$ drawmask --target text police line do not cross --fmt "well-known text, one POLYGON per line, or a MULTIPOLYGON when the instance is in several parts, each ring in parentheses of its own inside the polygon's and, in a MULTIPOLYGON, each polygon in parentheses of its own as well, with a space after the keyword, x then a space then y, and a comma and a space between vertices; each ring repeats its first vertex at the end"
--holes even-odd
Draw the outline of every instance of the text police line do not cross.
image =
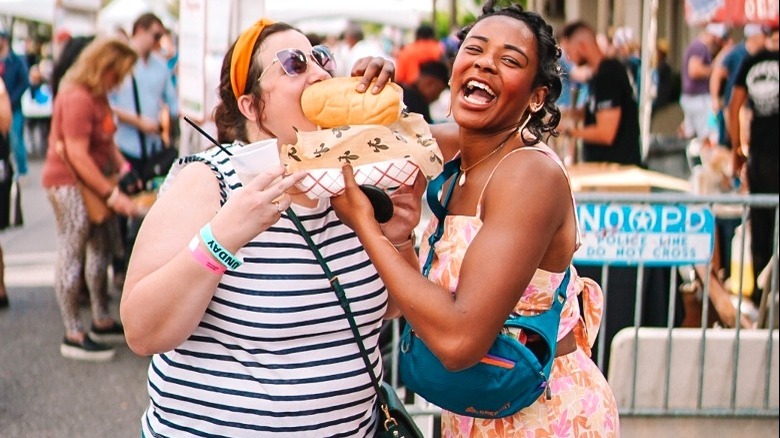
POLYGON ((578 205, 577 211, 582 237, 582 246, 575 254, 574 262, 585 265, 604 265, 629 266, 641 264, 649 266, 672 266, 688 264, 706 264, 711 258, 714 242, 715 219, 711 209, 705 205, 583 203, 578 205))

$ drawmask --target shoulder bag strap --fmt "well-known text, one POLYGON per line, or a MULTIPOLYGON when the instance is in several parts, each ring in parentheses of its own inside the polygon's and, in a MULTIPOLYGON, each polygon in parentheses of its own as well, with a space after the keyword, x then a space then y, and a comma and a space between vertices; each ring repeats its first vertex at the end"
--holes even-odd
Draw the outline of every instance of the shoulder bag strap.
POLYGON ((387 400, 380 389, 379 380, 375 374, 367 352, 364 345, 356 323, 352 314, 350 306, 342 286, 340 285, 338 277, 333 274, 311 237, 297 216, 291 208, 287 208, 286 212, 304 239, 322 268, 337 296, 341 305, 344 310, 352 332, 358 346, 367 371, 380 403, 380 407, 385 417, 385 427, 388 428, 388 425, 397 423, 390 414, 387 400))
POLYGON ((443 166, 443 170, 437 177, 430 181, 426 190, 426 198, 430 209, 437 218, 437 226, 435 230, 428 238, 429 248, 427 257, 422 269, 422 274, 428 278, 434 254, 434 246, 441 238, 443 234, 445 218, 448 213, 447 207, 455 187, 455 183, 460 175, 460 157, 455 158, 443 166), (443 202, 439 202, 439 196, 446 181, 454 176, 443 198, 443 202))
POLYGON ((58 140, 54 146, 55 147, 55 151, 63 161, 72 177, 75 179, 77 183, 82 184, 86 188, 91 191, 97 193, 97 192, 86 184, 73 167, 68 157, 66 147, 64 141, 58 140))
MULTIPOLYGON (((131 76, 134 102, 136 113, 139 117, 142 117, 137 81, 133 73, 131 76)), ((141 164, 142 168, 145 167, 147 160, 147 153, 145 145, 145 135, 139 127, 137 130, 140 142, 141 154, 141 164)))

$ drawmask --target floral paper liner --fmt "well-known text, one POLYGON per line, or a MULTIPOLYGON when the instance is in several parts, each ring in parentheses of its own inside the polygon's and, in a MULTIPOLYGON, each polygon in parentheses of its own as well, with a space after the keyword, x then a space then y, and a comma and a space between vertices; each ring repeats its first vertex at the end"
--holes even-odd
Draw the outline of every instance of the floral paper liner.
POLYGON ((311 198, 330 197, 341 192, 344 187, 341 169, 346 164, 352 164, 358 184, 371 184, 384 189, 397 187, 404 184, 412 184, 418 173, 422 172, 427 179, 432 179, 442 171, 442 154, 431 134, 429 126, 419 114, 404 112, 396 123, 388 125, 350 125, 308 132, 299 132, 297 144, 286 144, 281 147, 281 162, 291 171, 305 170, 308 174, 297 186, 311 198))

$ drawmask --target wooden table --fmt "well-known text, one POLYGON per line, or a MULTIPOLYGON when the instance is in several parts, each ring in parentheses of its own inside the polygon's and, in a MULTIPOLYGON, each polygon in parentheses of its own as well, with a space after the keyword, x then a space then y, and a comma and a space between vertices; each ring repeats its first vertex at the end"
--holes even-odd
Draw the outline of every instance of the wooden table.
POLYGON ((691 192, 691 184, 687 180, 631 165, 623 165, 612 163, 577 163, 567 167, 571 178, 572 187, 575 192, 617 192, 644 193, 656 190, 691 192))

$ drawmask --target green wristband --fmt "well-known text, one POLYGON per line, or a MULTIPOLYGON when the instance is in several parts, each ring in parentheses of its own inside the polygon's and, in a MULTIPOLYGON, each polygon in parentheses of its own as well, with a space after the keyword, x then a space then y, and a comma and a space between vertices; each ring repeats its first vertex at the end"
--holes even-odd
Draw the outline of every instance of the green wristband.
POLYGON ((236 256, 227 250, 217 241, 213 235, 210 223, 206 223, 200 231, 200 236, 210 253, 223 265, 228 269, 235 270, 243 263, 242 259, 236 256))

